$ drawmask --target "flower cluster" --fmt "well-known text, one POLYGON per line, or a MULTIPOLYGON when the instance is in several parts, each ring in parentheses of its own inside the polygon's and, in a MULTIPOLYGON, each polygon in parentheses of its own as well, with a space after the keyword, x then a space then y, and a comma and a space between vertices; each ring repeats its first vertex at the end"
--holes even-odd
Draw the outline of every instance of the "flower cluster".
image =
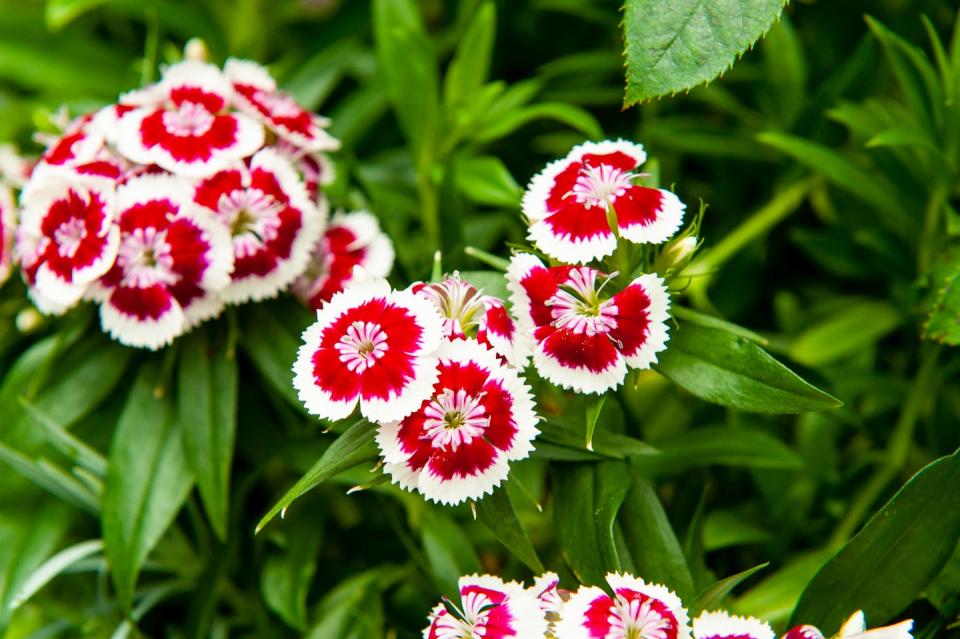
POLYGON ((353 247, 324 263, 325 278, 311 275, 293 287, 298 296, 319 307, 317 322, 306 330, 294 370, 297 392, 311 413, 329 420, 346 419, 358 405, 361 416, 379 425, 377 437, 385 472, 401 487, 441 503, 453 504, 487 495, 507 477, 510 463, 531 454, 538 422, 531 391, 522 374, 530 359, 542 378, 576 392, 600 394, 623 384, 628 368, 649 368, 667 344, 670 300, 665 280, 626 259, 632 275, 614 284, 619 275, 585 263, 612 253, 620 237, 635 243, 663 242, 679 228, 684 207, 672 193, 633 184, 645 156, 641 146, 621 141, 583 144, 533 178, 523 201, 532 239, 541 252, 568 263, 548 265, 532 253, 514 254, 505 273, 510 304, 479 289, 455 273, 435 282, 417 282, 404 290, 393 290, 384 278, 384 264, 364 259, 368 253, 387 253, 374 247, 368 218, 358 215, 333 220, 323 254, 336 256, 338 247, 353 247))
POLYGON ((0 192, 0 277, 9 271, 11 248, 35 305, 46 314, 62 314, 83 300, 98 302, 103 329, 125 345, 155 349, 221 312, 225 305, 273 297, 294 284, 306 303, 317 306, 348 282, 342 274, 357 263, 385 275, 392 265, 394 251, 374 218, 363 212, 337 216, 327 225, 328 204, 321 187, 332 175, 325 153, 340 146, 325 130, 328 121, 309 112, 280 90, 266 69, 250 61, 230 59, 222 69, 198 60, 187 60, 168 67, 158 83, 122 95, 116 103, 62 124, 62 135, 44 140, 46 148, 21 190, 19 220, 15 220, 10 199, 0 192))
MULTIPOLYGON (((612 573, 606 576, 610 592, 594 586, 582 586, 574 592, 558 589, 559 579, 555 573, 547 573, 535 579, 532 587, 486 575, 463 576, 459 582, 460 603, 447 600, 435 607, 428 617, 429 625, 423 632, 423 639, 537 639, 776 639, 770 624, 755 618, 732 615, 723 611, 704 611, 691 621, 681 600, 665 586, 646 582, 632 575, 612 573)), ((858 610, 842 627, 834 637, 852 639, 911 639, 913 622, 909 620, 883 628, 867 630, 863 613, 858 610)), ((800 626, 787 632, 782 639, 825 639, 820 630, 812 626, 800 626)))

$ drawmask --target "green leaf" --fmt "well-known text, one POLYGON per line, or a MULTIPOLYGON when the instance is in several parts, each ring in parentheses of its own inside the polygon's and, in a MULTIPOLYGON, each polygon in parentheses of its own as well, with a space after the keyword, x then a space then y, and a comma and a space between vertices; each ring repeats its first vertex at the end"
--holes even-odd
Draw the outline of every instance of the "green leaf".
POLYGON ((714 610, 720 608, 726 596, 741 583, 759 571, 767 567, 770 562, 766 562, 718 581, 707 588, 699 594, 690 609, 690 617, 696 617, 702 610, 714 610))
POLYGON ((316 486, 343 471, 375 459, 379 453, 375 438, 377 426, 364 419, 353 424, 330 445, 310 469, 263 517, 257 525, 256 532, 260 531, 270 520, 283 511, 296 499, 316 486))
MULTIPOLYGON (((295 335, 282 323, 274 310, 263 304, 254 304, 245 309, 244 324, 240 345, 269 386, 302 414, 308 414, 293 385, 293 377, 292 366, 296 358, 301 341, 299 335, 295 335)), ((305 321, 303 328, 307 326, 305 321)))
POLYGON ((9 602, 9 609, 14 610, 25 603, 52 580, 78 562, 103 551, 103 542, 99 539, 94 539, 75 544, 55 554, 35 569, 20 586, 16 593, 9 602))
POLYGON ((418 165, 422 156, 433 154, 436 142, 438 103, 438 84, 436 55, 431 42, 424 29, 418 7, 410 0, 376 0, 373 4, 373 27, 380 74, 384 89, 395 111, 418 165))
POLYGON ((6 628, 11 613, 19 604, 18 595, 48 556, 52 553, 61 537, 66 531, 70 521, 68 510, 60 504, 46 502, 20 512, 18 517, 5 517, 0 523, 0 634, 6 628))
POLYGON ((823 550, 800 555, 792 559, 789 563, 748 590, 733 602, 732 609, 739 614, 752 616, 767 620, 772 624, 785 625, 788 618, 795 607, 801 592, 813 576, 829 557, 823 550))
POLYGON ((306 606, 308 592, 316 570, 317 556, 322 536, 321 522, 310 520, 296 522, 300 525, 286 526, 286 546, 283 553, 268 557, 260 574, 261 591, 269 608, 275 612, 292 627, 301 631, 306 628, 307 619, 306 606))
POLYGON ((359 573, 340 583, 325 596, 318 607, 316 616, 317 620, 307 635, 307 639, 378 639, 384 636, 384 615, 380 592, 399 579, 402 573, 393 567, 386 566, 359 573))
POLYGON ((710 328, 721 330, 737 335, 754 342, 761 346, 766 346, 769 340, 761 335, 746 328, 712 315, 705 314, 683 306, 671 306, 671 312, 675 317, 688 323, 710 328))
POLYGON ((681 545, 652 484, 635 473, 631 473, 632 485, 624 500, 620 521, 626 545, 638 572, 645 580, 667 584, 684 600, 695 592, 693 578, 681 545))
POLYGON ((511 134, 521 127, 533 121, 541 119, 551 119, 565 124, 579 132, 589 139, 599 139, 603 137, 602 127, 593 115, 584 109, 565 103, 543 102, 534 105, 522 107, 507 111, 495 119, 488 120, 488 124, 477 127, 472 133, 472 139, 479 143, 491 142, 511 134))
POLYGON ((721 405, 748 411, 766 413, 798 413, 836 408, 841 405, 839 401, 803 380, 751 341, 729 332, 682 322, 672 335, 667 350, 660 354, 659 362, 655 367, 661 374, 698 397, 721 405))
POLYGON ((427 507, 422 512, 421 534, 424 551, 433 577, 441 592, 450 597, 455 597, 460 576, 480 571, 480 563, 470 539, 456 522, 441 511, 427 507))
POLYGON ((807 622, 830 632, 839 627, 851 612, 862 609, 872 625, 882 625, 906 608, 939 573, 960 540, 960 491, 946 488, 960 485, 960 452, 931 463, 911 478, 889 502, 831 559, 825 564, 807 586, 792 616, 791 625, 807 622))
POLYGON ((177 399, 177 414, 186 460, 196 480, 202 501, 214 531, 222 541, 227 537, 230 474, 237 423, 238 371, 234 352, 225 345, 217 347, 209 342, 206 328, 200 327, 186 337, 180 350, 181 357, 178 370, 177 399))
POLYGON ((856 303, 843 305, 836 313, 801 333, 794 341, 788 351, 791 358, 807 366, 815 367, 830 363, 846 356, 854 354, 881 339, 900 325, 902 318, 898 309, 885 301, 864 300, 856 303))
POLYGON ((596 426, 606 400, 607 395, 601 395, 595 398, 588 398, 585 414, 585 448, 593 452, 593 439, 596 426))
POLYGON ((627 84, 625 104, 629 105, 652 98, 682 91, 713 79, 723 72, 770 28, 782 11, 786 0, 678 0, 668 3, 657 0, 626 0, 623 22, 627 75, 627 84))
POLYGON ((445 76, 444 91, 444 103, 449 108, 461 104, 469 104, 474 101, 489 73, 489 69, 496 30, 496 6, 489 0, 482 3, 476 10, 468 27, 459 42, 456 51, 445 76))
POLYGON ((716 465, 755 468, 798 469, 803 467, 803 459, 780 440, 760 431, 725 427, 709 427, 690 430, 656 443, 656 447, 662 454, 653 457, 644 465, 643 472, 661 475, 678 473, 688 469, 716 465))
POLYGON ((166 395, 158 397, 156 391, 162 384, 160 368, 154 360, 144 364, 138 373, 116 428, 111 446, 102 500, 102 525, 106 554, 121 607, 128 611, 132 604, 134 586, 144 561, 173 520, 190 491, 193 480, 183 452, 180 433, 174 417, 171 402, 166 395))
POLYGON ((900 146, 922 148, 939 153, 939 149, 925 132, 915 127, 907 126, 898 126, 886 129, 870 138, 866 143, 867 148, 890 147, 896 147, 900 146))
POLYGON ((22 476, 53 495, 95 516, 100 513, 100 496, 86 484, 45 458, 34 459, 0 442, 0 462, 5 463, 22 476))
POLYGON ((45 16, 47 25, 54 31, 59 30, 80 16, 100 6, 110 3, 113 0, 47 0, 45 7, 45 16))
POLYGON ((71 462, 101 478, 106 474, 107 463, 105 458, 101 454, 73 435, 44 412, 26 400, 22 400, 22 405, 27 415, 39 429, 43 431, 48 442, 71 462))
POLYGON ((554 517, 557 539, 564 557, 577 579, 584 584, 603 584, 605 572, 621 570, 614 537, 614 524, 617 514, 629 487, 630 480, 626 463, 610 461, 596 464, 557 464, 553 466, 555 496, 554 501, 554 517))
POLYGON ((508 293, 506 282, 506 278, 503 273, 494 271, 461 271, 460 274, 463 280, 482 290, 484 294, 498 297, 501 299, 507 299, 508 293))
POLYGON ((907 210, 899 204, 899 197, 893 185, 878 172, 865 169, 831 149, 811 141, 781 133, 767 132, 757 136, 760 141, 780 150, 813 170, 818 172, 837 187, 843 189, 877 209, 883 216, 887 226, 898 233, 913 233, 916 225, 907 210))
POLYGON ((492 156, 481 156, 462 159, 458 161, 455 174, 456 185, 469 200, 477 204, 510 208, 518 207, 523 191, 500 159, 492 156))
POLYGON ((927 317, 923 325, 923 334, 924 338, 952 345, 960 345, 960 247, 954 245, 943 250, 933 261, 929 277, 930 287, 930 294, 925 305, 927 317))
POLYGON ((500 486, 490 495, 477 502, 477 511, 478 519, 485 524, 499 541, 529 568, 536 573, 542 573, 544 568, 537 554, 520 522, 505 486, 500 486))

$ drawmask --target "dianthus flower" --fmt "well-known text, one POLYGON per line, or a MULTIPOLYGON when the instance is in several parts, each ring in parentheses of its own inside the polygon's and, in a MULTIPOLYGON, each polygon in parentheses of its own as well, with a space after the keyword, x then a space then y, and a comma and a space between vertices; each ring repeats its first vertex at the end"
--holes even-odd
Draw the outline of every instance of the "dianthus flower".
POLYGON ((334 294, 347 288, 353 280, 355 269, 359 267, 368 275, 374 277, 386 277, 392 268, 395 256, 392 241, 381 230, 377 218, 365 211, 357 211, 346 214, 340 213, 335 215, 314 247, 306 268, 293 284, 293 291, 304 304, 317 309, 332 298, 334 294))
POLYGON ((623 383, 628 368, 646 369, 656 362, 658 353, 664 349, 668 340, 669 296, 664 281, 655 274, 644 274, 633 280, 621 292, 609 297, 600 296, 607 277, 595 268, 565 266, 547 267, 532 254, 518 254, 512 258, 506 274, 513 307, 522 331, 533 335, 536 343, 533 357, 534 365, 542 377, 562 387, 583 393, 602 393, 623 383))
POLYGON ((5 185, 0 185, 0 286, 7 280, 12 270, 14 238, 17 214, 14 206, 12 194, 10 188, 5 185))
POLYGON ((431 392, 413 413, 403 419, 382 424, 378 432, 377 441, 384 458, 384 470, 405 490, 417 490, 429 500, 452 505, 488 494, 508 476, 509 462, 525 458, 533 451, 532 441, 539 433, 531 391, 516 370, 504 364, 493 351, 475 340, 457 339, 443 342, 438 352, 437 377, 431 392))
MULTIPOLYGON (((857 611, 848 618, 833 639, 912 639, 913 620, 907 620, 888 626, 867 630, 865 617, 863 611, 857 611)), ((784 635, 782 639, 824 639, 824 635, 817 627, 810 625, 801 625, 791 629, 784 635)))
POLYGON ((249 116, 229 110, 233 93, 232 86, 216 66, 197 61, 184 61, 171 66, 165 72, 156 90, 144 101, 148 103, 125 112, 119 118, 110 138, 120 153, 131 161, 146 165, 155 164, 173 173, 190 177, 206 177, 256 152, 264 144, 264 130, 261 124, 249 116))
POLYGON ((692 628, 694 639, 775 639, 775 634, 769 624, 753 617, 735 616, 723 611, 704 611, 693 621, 692 628))
POLYGON ((523 198, 522 210, 530 224, 529 237, 541 251, 558 260, 569 263, 586 263, 612 254, 616 248, 618 236, 634 243, 661 243, 674 234, 681 224, 685 205, 669 190, 645 187, 635 183, 640 174, 635 171, 647 158, 641 145, 619 140, 596 143, 588 142, 576 147, 564 158, 553 162, 532 179, 523 198), (611 228, 611 218, 615 221, 615 229, 611 228))
POLYGON ((117 228, 119 232, 119 250, 113 267, 98 282, 93 296, 101 301, 100 311, 102 326, 116 339, 126 345, 156 349, 167 344, 194 325, 219 313, 223 303, 217 294, 228 284, 233 258, 226 230, 206 212, 192 203, 190 186, 175 176, 147 176, 133 178, 118 188, 117 195, 117 228))
POLYGON ((438 375, 436 352, 441 340, 441 319, 430 303, 408 291, 394 291, 383 278, 367 278, 338 293, 318 310, 316 322, 306 329, 294 368, 294 385, 308 410, 319 417, 334 420, 348 417, 359 402, 361 414, 371 421, 384 422, 402 419, 417 409, 430 394, 438 375))
POLYGON ((416 293, 430 300, 435 304, 444 320, 444 336, 449 339, 472 337, 490 347, 510 365, 519 368, 525 367, 530 354, 531 346, 528 336, 521 333, 501 300, 483 292, 464 280, 456 272, 437 283, 418 283, 411 287, 416 293))
POLYGON ((271 149, 264 149, 252 157, 249 167, 240 165, 217 172, 197 184, 194 198, 195 202, 211 211, 228 230, 231 238, 235 263, 230 285, 221 293, 227 302, 235 303, 272 297, 291 284, 306 266, 311 251, 322 231, 326 216, 325 199, 321 209, 317 208, 307 195, 304 184, 288 161, 271 149))
POLYGON ((665 586, 647 583, 629 575, 612 573, 607 575, 607 581, 614 594, 613 598, 596 586, 582 586, 570 598, 564 606, 561 619, 555 628, 556 639, 634 639, 638 637, 653 639, 689 639, 691 635, 687 612, 679 598, 665 586))
POLYGON ((515 582, 504 582, 498 578, 488 575, 472 575, 459 578, 460 603, 438 604, 429 616, 429 625, 423 632, 423 639, 531 639, 543 637, 547 630, 547 621, 534 595, 515 582))

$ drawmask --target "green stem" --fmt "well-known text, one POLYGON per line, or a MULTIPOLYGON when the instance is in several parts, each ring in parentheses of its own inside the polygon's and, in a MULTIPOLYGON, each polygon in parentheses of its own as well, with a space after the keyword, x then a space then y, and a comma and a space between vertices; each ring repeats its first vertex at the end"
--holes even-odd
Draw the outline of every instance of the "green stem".
POLYGON ((922 350, 920 366, 899 416, 892 435, 889 441, 882 464, 852 502, 831 537, 829 544, 831 548, 838 548, 845 544, 856 532, 876 501, 887 487, 900 473, 906 464, 916 426, 929 398, 935 393, 934 387, 937 370, 936 366, 940 347, 925 342, 922 350))
POLYGON ((932 191, 927 203, 924 220, 924 231, 918 251, 918 273, 922 275, 928 272, 932 259, 932 255, 936 245, 940 223, 940 213, 946 199, 948 188, 939 185, 932 191))

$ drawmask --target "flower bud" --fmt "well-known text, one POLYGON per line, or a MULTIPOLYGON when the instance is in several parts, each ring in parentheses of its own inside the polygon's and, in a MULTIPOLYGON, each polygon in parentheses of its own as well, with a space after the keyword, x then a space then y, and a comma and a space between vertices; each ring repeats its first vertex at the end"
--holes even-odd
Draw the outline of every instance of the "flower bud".
POLYGON ((184 49, 184 59, 193 61, 206 62, 209 58, 209 51, 204 41, 199 38, 192 38, 186 42, 184 49))
POLYGON ((29 307, 17 313, 15 320, 15 325, 18 331, 24 334, 28 334, 33 332, 39 328, 43 321, 42 315, 35 308, 29 307))
POLYGON ((663 273, 669 270, 673 270, 678 271, 687 264, 698 246, 699 240, 696 236, 688 236, 679 238, 666 247, 657 260, 656 267, 656 272, 663 273))

